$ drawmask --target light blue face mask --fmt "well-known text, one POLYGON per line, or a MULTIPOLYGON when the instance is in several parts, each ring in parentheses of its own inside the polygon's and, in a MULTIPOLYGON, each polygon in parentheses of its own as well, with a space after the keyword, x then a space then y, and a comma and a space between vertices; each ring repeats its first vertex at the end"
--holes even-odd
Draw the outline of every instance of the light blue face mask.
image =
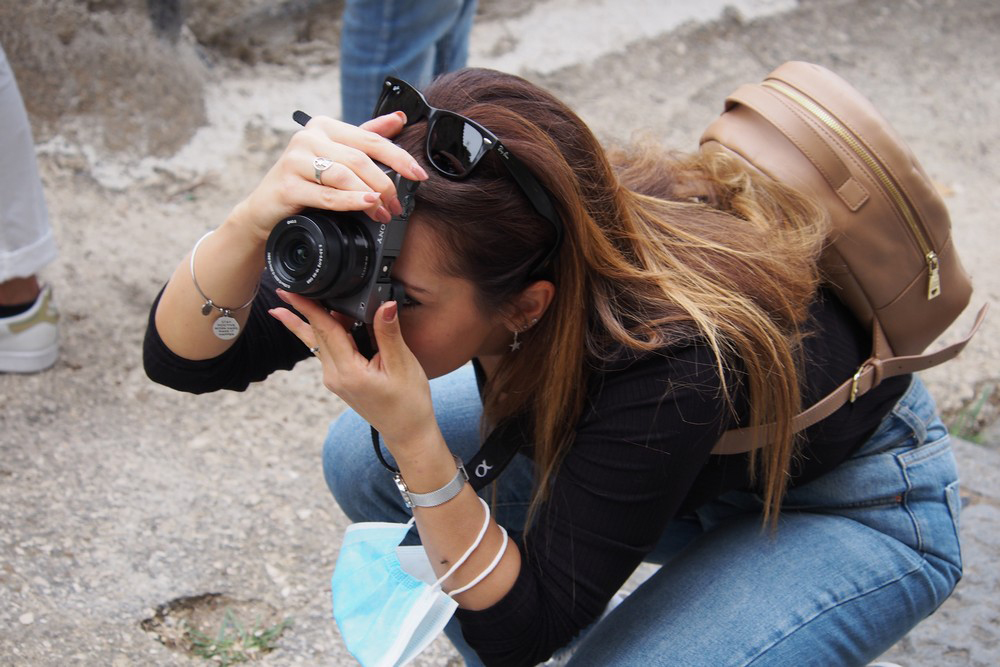
POLYGON ((422 651, 443 629, 458 606, 453 596, 470 589, 493 571, 505 552, 509 539, 502 526, 503 541, 498 554, 487 568, 469 583, 446 594, 440 587, 468 558, 480 544, 489 525, 489 507, 480 499, 485 511, 484 523, 474 543, 442 577, 436 579, 423 546, 399 546, 414 521, 403 524, 370 522, 353 524, 346 531, 332 578, 332 592, 334 616, 348 651, 365 667, 392 667, 406 664, 422 651))

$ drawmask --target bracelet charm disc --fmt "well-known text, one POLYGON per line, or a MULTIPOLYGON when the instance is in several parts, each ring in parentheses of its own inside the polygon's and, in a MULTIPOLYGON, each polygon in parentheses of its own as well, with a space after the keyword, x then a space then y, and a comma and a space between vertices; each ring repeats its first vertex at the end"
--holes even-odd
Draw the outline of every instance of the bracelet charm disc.
POLYGON ((232 317, 230 311, 224 310, 222 316, 216 319, 212 326, 213 332, 218 339, 225 340, 230 340, 238 336, 240 331, 240 327, 238 321, 232 317))

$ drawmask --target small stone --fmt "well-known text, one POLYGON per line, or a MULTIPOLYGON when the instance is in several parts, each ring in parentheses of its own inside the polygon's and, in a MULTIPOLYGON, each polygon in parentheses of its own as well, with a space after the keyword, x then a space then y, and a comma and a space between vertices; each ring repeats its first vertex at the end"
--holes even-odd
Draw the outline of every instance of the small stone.
POLYGON ((35 618, 33 613, 29 612, 19 615, 19 620, 21 624, 26 625, 30 625, 34 622, 35 618))

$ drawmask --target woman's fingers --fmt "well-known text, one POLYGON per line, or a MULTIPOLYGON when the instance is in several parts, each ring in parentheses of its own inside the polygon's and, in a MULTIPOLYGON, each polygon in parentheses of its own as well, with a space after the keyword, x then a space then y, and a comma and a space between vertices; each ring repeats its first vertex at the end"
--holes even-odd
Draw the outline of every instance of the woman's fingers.
POLYGON ((296 161, 292 168, 305 180, 319 185, 338 189, 362 191, 391 192, 393 187, 391 180, 369 155, 359 149, 331 139, 319 129, 311 127, 312 121, 309 128, 297 132, 292 141, 293 149, 287 153, 287 159, 296 161))
MULTIPOLYGON (((323 116, 319 116, 311 119, 306 126, 307 130, 317 130, 330 140, 357 149, 367 156, 391 168, 398 173, 412 180, 426 180, 427 174, 408 152, 377 132, 366 128, 354 126, 335 119, 323 116)), ((402 130, 401 118, 394 113, 370 121, 376 128, 388 131, 397 124, 402 130)))
POLYGON ((399 111, 376 117, 365 122, 359 126, 362 129, 373 132, 379 135, 390 139, 398 134, 404 128, 406 121, 405 112, 399 111))
POLYGON ((282 198, 289 203, 289 208, 293 211, 308 207, 334 211, 370 211, 375 219, 374 214, 381 205, 381 194, 365 188, 358 190, 350 190, 317 184, 298 176, 287 180, 282 191, 282 198))
POLYGON ((393 181, 375 160, 379 159, 377 147, 388 147, 395 155, 402 154, 407 163, 414 162, 408 153, 376 134, 329 119, 312 119, 307 128, 297 133, 293 140, 294 149, 288 152, 286 159, 295 163, 288 168, 295 170, 303 183, 311 182, 330 191, 316 190, 309 195, 310 205, 341 210, 365 210, 372 219, 387 224, 393 215, 399 215, 402 211, 393 181), (360 206, 356 205, 356 198, 344 198, 338 192, 366 192, 376 192, 379 202, 360 206), (324 120, 334 123, 336 139, 329 136, 323 126, 324 120), (360 137, 368 140, 374 137, 375 142, 368 142, 367 149, 356 140, 360 137), (337 139, 355 140, 354 146, 337 139))
POLYGON ((307 322, 294 313, 285 308, 275 308, 268 311, 268 313, 277 319, 307 347, 311 349, 317 345, 311 328, 307 322))
POLYGON ((394 301, 389 301, 382 304, 376 312, 373 324, 376 340, 382 362, 392 372, 401 367, 404 362, 412 355, 403 340, 398 319, 398 303, 394 301))
MULTIPOLYGON (((403 211, 397 196, 394 183, 380 166, 374 163, 370 157, 358 149, 332 142, 327 142, 330 147, 330 167, 323 171, 315 171, 317 184, 336 191, 370 191, 377 195, 377 199, 363 209, 355 210, 365 210, 373 220, 384 223, 390 222, 393 215, 397 215, 403 211), (328 172, 335 172, 328 177, 328 172)), ((318 196, 334 196, 322 193, 318 196)), ((325 150, 317 147, 316 151, 325 150)), ((321 166, 327 166, 325 161, 321 166)))
POLYGON ((331 361, 338 370, 347 369, 359 359, 366 362, 363 357, 359 357, 353 340, 343 324, 318 303, 311 299, 279 289, 276 294, 306 318, 307 323, 296 317, 297 323, 292 323, 296 328, 292 329, 280 313, 273 314, 298 337, 306 342, 299 334, 301 324, 310 330, 311 334, 306 334, 316 341, 309 347, 318 346, 323 354, 331 361))

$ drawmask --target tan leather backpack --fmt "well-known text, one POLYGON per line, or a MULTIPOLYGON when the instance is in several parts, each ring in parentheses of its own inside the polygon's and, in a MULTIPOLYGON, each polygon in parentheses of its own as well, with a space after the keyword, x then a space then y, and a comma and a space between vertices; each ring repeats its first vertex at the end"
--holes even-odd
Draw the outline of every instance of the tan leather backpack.
MULTIPOLYGON (((973 287, 959 260, 951 236, 951 221, 941 196, 908 147, 871 103, 847 82, 823 67, 803 62, 788 62, 773 70, 762 83, 742 85, 726 99, 724 112, 704 131, 699 144, 702 151, 728 151, 770 177, 808 193, 829 210, 833 229, 820 261, 825 280, 873 335, 872 356, 839 388, 792 420, 796 432, 816 423, 880 383, 884 378, 922 370, 956 357, 980 326, 988 306, 982 308, 970 333, 960 341, 932 354, 923 352, 958 316, 969 302, 973 287)), ((767 443, 765 428, 729 430, 712 451, 717 454, 739 454, 767 443)))

